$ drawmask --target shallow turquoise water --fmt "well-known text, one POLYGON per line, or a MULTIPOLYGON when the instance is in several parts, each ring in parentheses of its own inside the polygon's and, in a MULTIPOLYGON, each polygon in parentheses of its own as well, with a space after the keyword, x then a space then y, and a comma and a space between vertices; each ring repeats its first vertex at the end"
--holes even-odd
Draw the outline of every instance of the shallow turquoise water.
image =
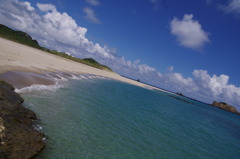
POLYGON ((40 93, 28 95, 24 95, 25 101, 24 105, 37 113, 40 120, 35 123, 40 125, 47 138, 47 147, 36 159, 177 159, 238 159, 240 155, 240 116, 223 111, 195 101, 194 104, 189 104, 171 97, 167 94, 162 92, 149 90, 112 80, 92 79, 87 79, 83 80, 69 80, 67 87, 58 89, 56 92, 44 91, 40 93))

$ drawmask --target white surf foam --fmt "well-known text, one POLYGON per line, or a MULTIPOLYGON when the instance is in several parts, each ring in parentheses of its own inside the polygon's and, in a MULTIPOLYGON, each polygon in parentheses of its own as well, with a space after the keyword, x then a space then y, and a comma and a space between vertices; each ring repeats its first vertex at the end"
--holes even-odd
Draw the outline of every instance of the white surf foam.
POLYGON ((42 129, 42 126, 35 124, 37 125, 33 125, 33 127, 35 130, 42 131, 43 127, 42 129))
POLYGON ((82 77, 78 76, 72 74, 71 76, 73 77, 70 77, 71 79, 80 80, 81 78, 82 77))
POLYGON ((88 78, 83 75, 79 76, 83 79, 87 79, 88 78))
POLYGON ((43 136, 42 141, 46 143, 47 141, 46 137, 44 137, 43 136))
POLYGON ((51 74, 53 73, 47 73, 46 75, 52 79, 55 83, 56 84, 51 85, 35 84, 19 89, 15 89, 15 92, 18 93, 28 93, 33 92, 50 91, 55 92, 57 89, 66 87, 67 83, 67 82, 69 79, 80 80, 97 79, 106 79, 105 77, 98 75, 80 74, 70 74, 69 77, 67 77, 63 74, 61 73, 57 73, 51 74))
POLYGON ((15 89, 15 92, 18 93, 26 93, 40 91, 50 91, 54 92, 58 89, 60 88, 64 88, 65 87, 64 84, 61 84, 57 83, 53 85, 48 85, 34 84, 30 86, 19 89, 15 89))

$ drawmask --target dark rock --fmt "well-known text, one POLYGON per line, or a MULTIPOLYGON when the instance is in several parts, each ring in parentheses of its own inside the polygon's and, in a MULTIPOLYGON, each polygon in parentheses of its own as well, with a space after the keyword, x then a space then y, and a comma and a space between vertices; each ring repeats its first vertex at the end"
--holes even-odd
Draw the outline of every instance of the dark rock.
POLYGON ((181 98, 177 97, 178 96, 168 95, 171 97, 184 102, 191 104, 194 104, 190 102, 181 98))
POLYGON ((236 108, 226 103, 222 102, 218 102, 214 101, 211 105, 218 108, 225 110, 230 112, 235 113, 240 115, 240 112, 237 111, 236 108))
POLYGON ((32 158, 40 152, 45 146, 45 144, 43 140, 44 136, 41 132, 39 132, 33 128, 32 124, 32 120, 36 118, 36 114, 30 110, 22 106, 23 100, 18 94, 14 92, 14 88, 10 85, 5 82, 0 81, 0 135, 0 159, 27 159, 32 158))
POLYGON ((33 40, 31 36, 30 35, 26 33, 21 31, 17 31, 17 34, 29 40, 33 40))
POLYGON ((181 93, 177 92, 176 94, 180 96, 185 96, 181 93))
POLYGON ((34 43, 38 46, 40 45, 38 43, 37 40, 33 40, 32 37, 28 34, 24 32, 20 31, 16 31, 17 34, 22 37, 33 42, 34 43))

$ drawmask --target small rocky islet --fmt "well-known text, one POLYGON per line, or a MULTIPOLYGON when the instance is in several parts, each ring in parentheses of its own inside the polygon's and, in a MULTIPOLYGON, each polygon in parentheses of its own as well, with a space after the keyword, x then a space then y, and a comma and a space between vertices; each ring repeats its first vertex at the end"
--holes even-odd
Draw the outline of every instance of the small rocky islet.
POLYGON ((239 113, 235 107, 223 102, 212 101, 214 102, 210 105, 217 108, 222 109, 226 111, 234 113, 240 115, 240 111, 239 113))
POLYGON ((14 92, 14 88, 9 84, 3 81, 0 81, 0 159, 28 159, 32 158, 38 154, 45 146, 45 142, 43 140, 44 134, 40 132, 33 128, 33 120, 36 120, 36 114, 30 110, 22 106, 23 100, 20 95, 14 92))

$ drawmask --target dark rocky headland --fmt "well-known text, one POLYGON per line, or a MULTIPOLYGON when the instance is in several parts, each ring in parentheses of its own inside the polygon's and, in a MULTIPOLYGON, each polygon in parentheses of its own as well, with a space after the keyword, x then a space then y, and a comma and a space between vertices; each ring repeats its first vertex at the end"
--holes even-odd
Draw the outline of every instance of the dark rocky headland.
POLYGON ((0 159, 28 159, 32 158, 38 154, 45 146, 45 142, 43 141, 44 135, 38 131, 33 128, 33 120, 36 120, 36 114, 30 110, 22 106, 23 100, 20 95, 14 92, 14 88, 9 84, 5 82, 0 80, 0 159))
POLYGON ((215 101, 210 105, 216 107, 220 109, 226 110, 226 111, 234 113, 240 115, 240 111, 239 113, 236 108, 226 103, 222 102, 217 102, 215 101))

